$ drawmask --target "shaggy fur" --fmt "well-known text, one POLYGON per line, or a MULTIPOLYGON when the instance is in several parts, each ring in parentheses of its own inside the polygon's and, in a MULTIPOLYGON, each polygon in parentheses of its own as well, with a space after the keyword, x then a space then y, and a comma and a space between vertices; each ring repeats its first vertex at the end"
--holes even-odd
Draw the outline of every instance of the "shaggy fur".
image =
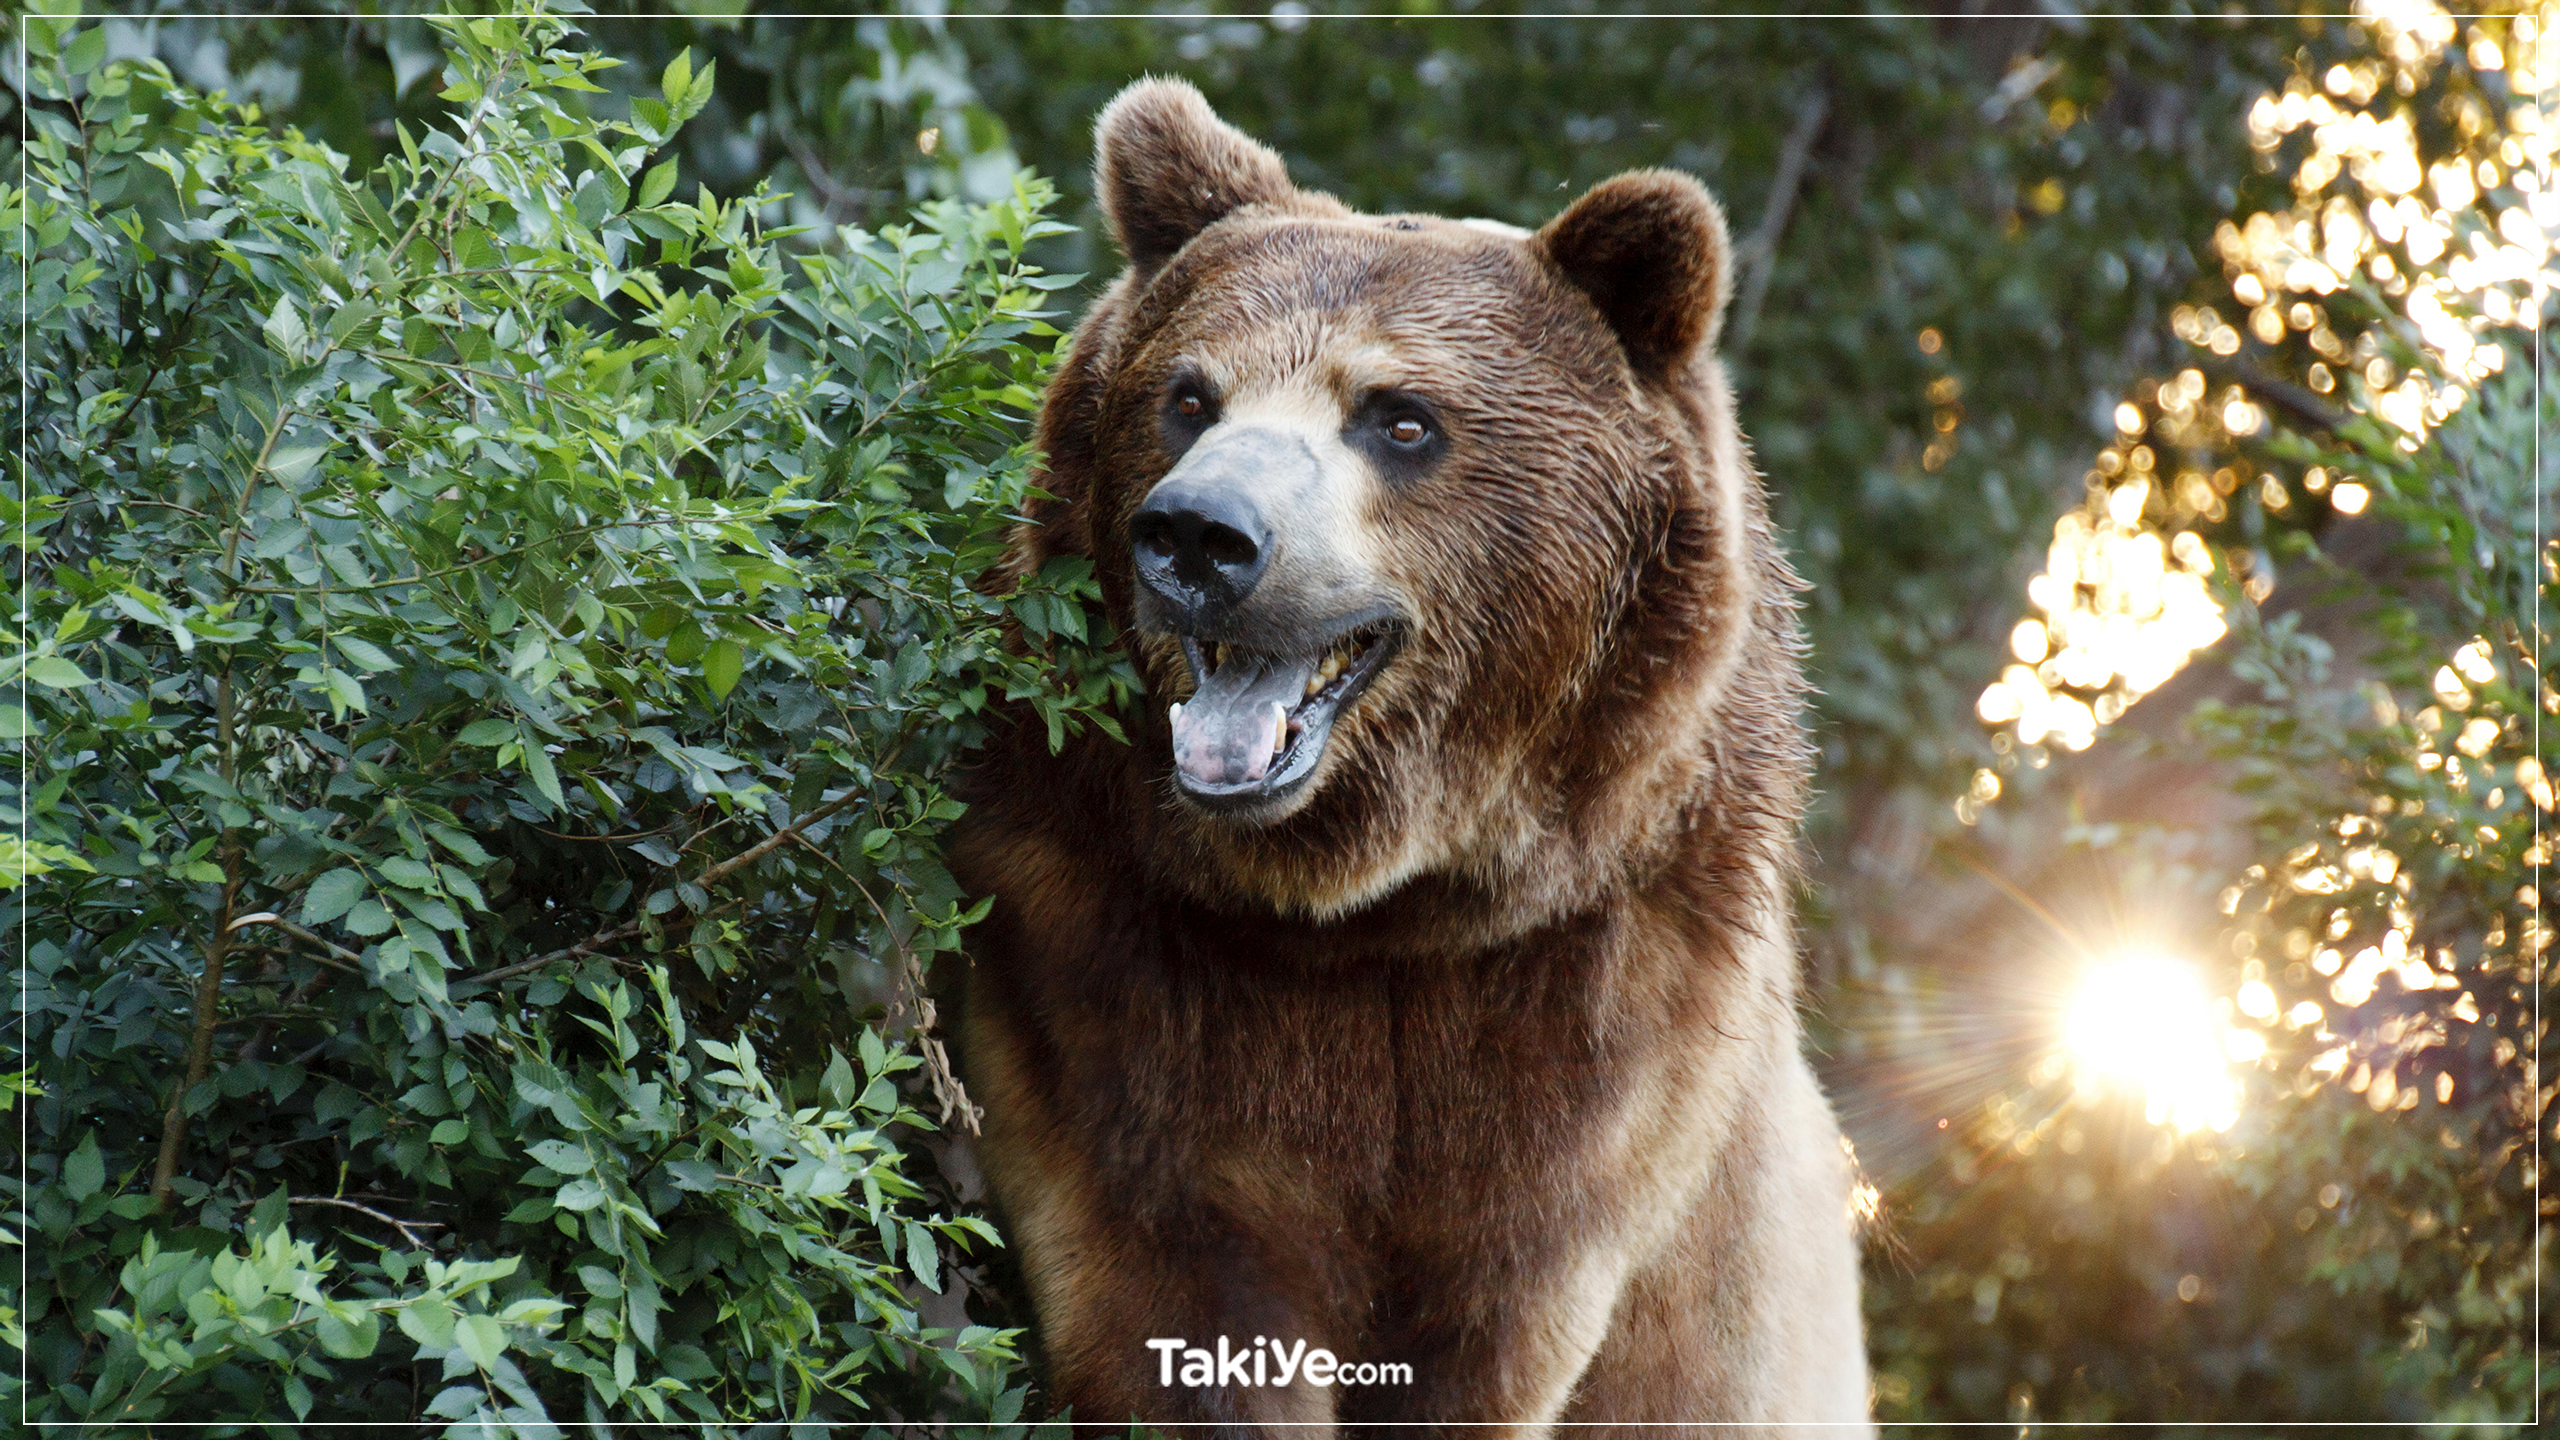
POLYGON ((1156 700, 1121 745, 1089 734, 1052 756, 1038 724, 1016 726, 976 773, 956 853, 964 882, 998 902, 974 940, 964 1057, 988 1116, 984 1159, 1034 1297, 1051 1385, 1082 1419, 1224 1424, 1483 1421, 1533 1436, 1559 1422, 1828 1421, 1863 1431, 1868 1407, 1843 1144, 1800 1050, 1788 894, 1807 771, 1793 579, 1773 539, 1712 339, 1726 288, 1726 234, 1712 199, 1685 175, 1642 171, 1601 184, 1534 237, 1420 216, 1369 217, 1289 184, 1277 156, 1221 123, 1187 84, 1141 81, 1099 119, 1098 191, 1131 265, 1081 323, 1040 420, 1049 491, 1009 564, 1086 554, 1156 700), (1235 414, 1325 440, 1378 392, 1428 396, 1445 448, 1412 474, 1324 449, 1342 518, 1323 535, 1283 536, 1402 607, 1407 643, 1341 714, 1312 779, 1288 800, 1242 817, 1200 806, 1176 783, 1164 705, 1198 683, 1133 570, 1130 517, 1181 457, 1166 398, 1185 383, 1210 387, 1235 414), (1257 1336, 1413 1367, 1410 1387, 1162 1386, 1150 1337, 1251 1346, 1257 1336))

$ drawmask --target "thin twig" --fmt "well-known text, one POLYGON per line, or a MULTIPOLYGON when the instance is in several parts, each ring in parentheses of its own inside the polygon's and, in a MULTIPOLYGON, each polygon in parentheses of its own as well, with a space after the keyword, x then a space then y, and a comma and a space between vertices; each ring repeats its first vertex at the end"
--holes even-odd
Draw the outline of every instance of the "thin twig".
POLYGON ((296 412, 291 406, 279 409, 245 480, 237 508, 225 539, 222 568, 226 575, 236 580, 236 554, 237 542, 245 524, 248 506, 256 491, 259 478, 269 463, 276 444, 296 412))
POLYGON ((868 904, 886 931, 893 930, 889 919, 877 901, 850 871, 805 836, 794 834, 791 839, 845 878, 868 904))
POLYGON ((2308 389, 2277 377, 2246 361, 2201 362, 2198 368, 2211 377, 2238 385, 2301 422, 2323 431, 2335 431, 2347 418, 2308 389))
MULTIPOLYGON (((940 1105, 939 1121, 947 1124, 956 1110, 972 1135, 980 1134, 984 1110, 972 1101, 949 1059, 945 1043, 933 1033, 938 1026, 937 1009, 925 992, 923 969, 914 949, 900 943, 900 991, 897 1004, 912 1018, 906 1028, 925 1062, 926 1077, 940 1105)), ((844 877, 867 902, 895 943, 895 930, 879 903, 851 872, 802 834, 792 836, 794 841, 844 877)))
POLYGON ((824 804, 731 859, 710 867, 694 882, 707 889, 738 870, 757 861, 781 846, 791 842, 805 830, 862 801, 864 796, 857 791, 824 804))
MULTIPOLYGON (((802 831, 860 802, 864 797, 857 792, 827 803, 728 860, 710 867, 692 881, 706 891, 742 868, 800 837, 802 831)), ((467 977, 461 984, 476 988, 495 984, 539 970, 561 961, 580 958, 644 931, 644 920, 631 920, 571 945, 530 959, 467 977)))
POLYGON ((293 1205, 324 1205, 356 1211, 391 1227, 413 1248, 426 1248, 428 1240, 413 1231, 446 1228, 439 1222, 405 1221, 374 1208, 352 1201, 332 1197, 292 1196, 289 1203, 293 1205))
POLYGON ((358 975, 365 974, 362 956, 304 928, 284 920, 273 912, 258 912, 232 921, 225 929, 235 931, 257 925, 271 926, 298 940, 327 952, 327 957, 308 957, 358 975))
POLYGON ((216 517, 180 503, 139 497, 112 495, 102 497, 96 493, 85 492, 66 497, 65 509, 85 503, 103 510, 112 505, 116 507, 151 507, 172 510, 200 519, 212 520, 216 517))
POLYGON ((1738 353, 1749 344, 1775 263, 1778 245, 1786 227, 1814 147, 1829 113, 1828 92, 1817 86, 1801 104, 1795 126, 1784 141, 1766 205, 1759 223, 1733 253, 1742 272, 1724 349, 1729 353, 1738 353))
POLYGON ((565 841, 589 843, 620 843, 645 839, 667 834, 686 818, 681 816, 665 825, 649 831, 624 832, 620 834, 593 836, 576 835, 563 832, 553 831, 541 826, 527 825, 538 833, 565 841))
POLYGON ((804 176, 825 202, 825 214, 831 220, 839 222, 869 214, 871 206, 898 198, 897 192, 848 186, 837 180, 825 164, 800 137, 786 129, 781 132, 783 143, 798 164, 804 176))
POLYGON ((450 362, 443 362, 409 354, 394 355, 358 347, 347 347, 356 353, 387 364, 415 364, 437 368, 477 377, 511 382, 528 387, 547 396, 547 388, 542 382, 523 376, 485 370, 450 362))
POLYGON ((566 528, 513 549, 492 552, 432 570, 375 581, 331 586, 295 586, 241 585, 234 588, 239 593, 292 595, 325 593, 361 593, 419 584, 489 563, 526 556, 543 547, 597 532, 664 524, 721 523, 710 520, 696 521, 687 517, 618 520, 566 528))
POLYGON ((646 928, 642 920, 633 920, 594 935, 573 945, 490 971, 469 976, 458 984, 476 986, 494 985, 517 976, 534 972, 561 961, 585 957, 602 948, 641 933, 646 928))
POLYGON ((155 352, 151 367, 133 396, 116 418, 108 434, 97 447, 98 454, 111 455, 115 445, 122 441, 132 418, 139 413, 142 404, 183 343, 185 334, 197 311, 212 289, 228 272, 219 270, 198 283, 196 293, 155 352))
POLYGON ((397 256, 404 253, 409 242, 416 234, 452 182, 473 158, 471 146, 488 116, 499 89, 518 56, 512 55, 490 76, 481 98, 457 145, 457 157, 425 199, 419 202, 419 210, 408 227, 386 253, 397 256))

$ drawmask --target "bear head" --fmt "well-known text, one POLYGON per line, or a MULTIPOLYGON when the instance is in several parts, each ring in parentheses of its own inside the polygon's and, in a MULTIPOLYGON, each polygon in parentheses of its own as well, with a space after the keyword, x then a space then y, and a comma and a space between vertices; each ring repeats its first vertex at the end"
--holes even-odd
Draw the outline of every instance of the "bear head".
POLYGON ((1791 834, 1801 785, 1792 578, 1773 543, 1713 345, 1728 286, 1729 250, 1719 208, 1693 178, 1640 170, 1600 183, 1535 234, 1490 222, 1362 213, 1292 184, 1276 154, 1221 122, 1189 84, 1147 79, 1125 89, 1097 121, 1097 191, 1129 266, 1081 322, 1041 416, 1046 473, 1010 564, 1024 573, 1057 554, 1086 554, 1154 701, 1133 729, 1136 842, 1154 873, 1194 897, 1325 920, 1414 884, 1499 898, 1511 930, 1659 859, 1713 812, 1765 839, 1791 834))

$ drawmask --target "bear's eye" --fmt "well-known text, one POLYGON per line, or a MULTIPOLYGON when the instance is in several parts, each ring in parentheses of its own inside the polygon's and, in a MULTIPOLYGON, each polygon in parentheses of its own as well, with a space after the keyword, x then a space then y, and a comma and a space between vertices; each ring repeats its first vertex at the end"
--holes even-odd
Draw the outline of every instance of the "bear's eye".
POLYGON ((1198 394, 1186 392, 1178 397, 1174 407, 1177 414, 1184 418, 1197 418, 1203 415, 1206 409, 1205 403, 1198 394))
POLYGON ((1340 436, 1345 444, 1365 455, 1383 480, 1398 486, 1420 481, 1437 467, 1450 447, 1450 431, 1438 406, 1429 397, 1406 390, 1381 388, 1361 397, 1346 419, 1340 436))

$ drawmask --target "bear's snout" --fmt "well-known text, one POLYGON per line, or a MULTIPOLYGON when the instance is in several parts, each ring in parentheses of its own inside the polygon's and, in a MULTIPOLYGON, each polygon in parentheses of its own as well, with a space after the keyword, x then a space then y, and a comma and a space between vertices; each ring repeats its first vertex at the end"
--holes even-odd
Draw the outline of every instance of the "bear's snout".
POLYGON ((1140 592, 1139 625, 1178 636, 1190 673, 1189 698, 1169 711, 1175 775, 1184 794, 1204 807, 1271 818, 1270 803, 1304 791, 1341 710, 1360 695, 1406 637, 1407 616, 1365 557, 1344 515, 1357 509, 1346 493, 1360 482, 1351 465, 1328 462, 1302 430, 1264 415, 1213 424, 1146 495, 1129 521, 1130 555, 1140 592))
POLYGON ((1133 559, 1138 577, 1164 602, 1181 628, 1195 632, 1218 624, 1249 597, 1266 572, 1273 539, 1260 507, 1236 480, 1233 465, 1189 473, 1184 465, 1152 491, 1132 521, 1133 559))

